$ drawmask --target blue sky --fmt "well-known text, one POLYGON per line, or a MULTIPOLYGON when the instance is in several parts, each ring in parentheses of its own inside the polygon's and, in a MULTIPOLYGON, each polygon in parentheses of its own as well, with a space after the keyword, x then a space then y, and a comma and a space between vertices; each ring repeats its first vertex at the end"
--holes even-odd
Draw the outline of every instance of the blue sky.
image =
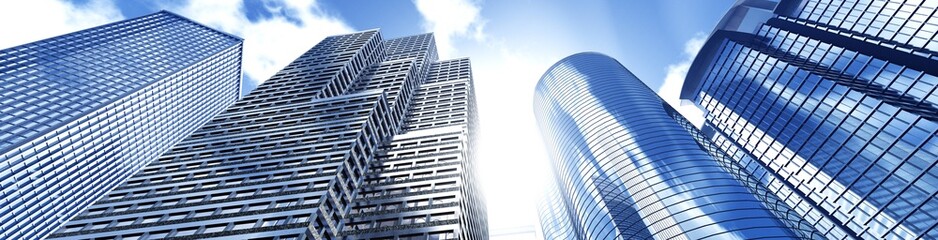
MULTIPOLYGON (((667 66, 680 61, 685 57, 682 50, 685 42, 699 34, 708 33, 733 1, 729 0, 694 1, 690 0, 616 1, 561 1, 557 0, 539 1, 522 0, 516 1, 472 2, 482 10, 480 16, 485 22, 485 33, 499 37, 508 47, 570 54, 582 51, 597 51, 615 57, 653 89, 658 89, 667 73, 667 66)), ((318 14, 337 18, 356 31, 380 27, 386 39, 426 32, 424 20, 411 1, 371 1, 357 0, 339 1, 316 1, 318 14)), ((297 25, 303 24, 286 11, 273 11, 267 8, 284 4, 278 1, 246 0, 241 3, 245 15, 251 22, 282 15, 297 25)), ((188 2, 175 0, 161 2, 139 1, 113 1, 124 18, 138 17, 163 9, 168 5, 182 5, 188 2)), ((457 39, 456 45, 465 52, 458 56, 474 57, 472 52, 485 51, 488 46, 467 39, 457 39)), ((92 0, 76 0, 70 2, 87 5, 92 0)))
MULTIPOLYGON (((614 57, 673 105, 678 105, 677 93, 691 59, 724 12, 732 5, 733 0, 564 1, 552 0, 482 1, 460 0, 366 1, 358 0, 334 1, 284 0, 208 1, 183 0, 160 1, 76 0, 32 0, 28 1, 3 1, 0 5, 0 48, 5 48, 110 22, 152 13, 162 9, 173 11, 214 28, 245 38, 243 67, 248 91, 326 36, 380 27, 385 39, 427 32, 435 32, 442 58, 471 57, 481 120, 481 136, 479 149, 480 178, 487 197, 491 228, 497 239, 520 239, 533 237, 529 232, 537 225, 533 202, 540 194, 540 183, 546 180, 547 161, 532 113, 533 88, 539 77, 550 65, 564 57, 578 52, 597 51, 614 57)), ((695 118, 692 105, 679 108, 690 118, 695 118)))

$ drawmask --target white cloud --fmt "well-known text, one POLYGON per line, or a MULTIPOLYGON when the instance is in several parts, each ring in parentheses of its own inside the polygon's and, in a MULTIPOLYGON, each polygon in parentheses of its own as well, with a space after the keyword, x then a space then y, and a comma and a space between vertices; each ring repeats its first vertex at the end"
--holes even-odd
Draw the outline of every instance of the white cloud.
POLYGON ((685 59, 678 63, 674 64, 668 66, 667 74, 662 85, 658 90, 658 95, 676 109, 686 118, 696 126, 700 127, 704 121, 703 112, 694 105, 687 103, 682 104, 679 96, 686 75, 694 58, 707 39, 706 35, 702 33, 698 33, 697 35, 690 39, 685 43, 684 50, 685 59))
POLYGON ((104 0, 94 0, 81 4, 77 4, 56 0, 30 0, 26 1, 0 1, 0 22, 5 23, 0 25, 0 49, 4 49, 68 33, 108 23, 120 20, 124 18, 112 2, 104 0))
POLYGON ((484 33, 485 20, 480 15, 481 7, 476 3, 469 0, 415 0, 414 2, 418 11, 424 19, 423 27, 425 31, 434 33, 439 55, 443 60, 457 56, 457 51, 454 46, 453 42, 455 38, 464 37, 480 42, 485 40, 486 37, 484 33))
POLYGON ((265 7, 275 14, 271 17, 253 22, 247 18, 242 1, 190 1, 183 4, 162 6, 166 9, 188 17, 196 21, 219 30, 239 36, 244 39, 243 68, 246 79, 256 81, 248 84, 256 85, 268 78, 327 36, 352 32, 354 30, 339 19, 323 14, 313 0, 292 0, 280 1, 273 0, 264 2, 265 7), (298 20, 300 24, 293 22, 281 14, 281 10, 289 15, 290 19, 298 20))

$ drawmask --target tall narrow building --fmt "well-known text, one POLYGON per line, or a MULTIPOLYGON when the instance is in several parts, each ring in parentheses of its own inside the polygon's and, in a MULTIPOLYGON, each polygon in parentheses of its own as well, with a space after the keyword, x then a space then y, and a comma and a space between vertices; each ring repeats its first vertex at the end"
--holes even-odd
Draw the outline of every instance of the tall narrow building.
POLYGON ((796 223, 783 220, 700 145, 678 121, 683 119, 650 89, 616 60, 598 53, 580 53, 564 58, 548 69, 535 88, 534 111, 552 163, 553 181, 546 200, 540 206, 543 234, 549 239, 756 239, 769 238, 808 238, 812 233, 799 230, 796 223))
POLYGON ((326 38, 176 146, 57 231, 50 239, 81 239, 104 238, 131 239, 395 239, 442 239, 451 238, 484 239, 486 235, 485 209, 473 176, 472 145, 475 117, 469 59, 438 61, 432 33, 384 41, 377 29, 326 38))
POLYGON ((791 215, 803 217, 806 223, 828 239, 938 239, 938 136, 938 37, 937 1, 835 1, 797 0, 765 1, 743 0, 730 10, 704 45, 691 67, 684 84, 681 97, 693 102, 707 113, 701 135, 743 168, 733 173, 749 179, 791 209, 791 215))
POLYGON ((6 49, 0 51, 0 190, 0 239, 40 239, 52 232, 184 138, 240 97, 242 39, 209 28, 174 14, 164 11, 6 49))

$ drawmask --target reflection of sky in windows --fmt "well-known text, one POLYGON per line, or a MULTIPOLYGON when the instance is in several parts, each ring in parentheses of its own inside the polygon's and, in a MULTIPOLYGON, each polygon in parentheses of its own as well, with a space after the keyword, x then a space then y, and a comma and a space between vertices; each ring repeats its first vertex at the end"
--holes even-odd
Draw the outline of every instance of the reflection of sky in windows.
POLYGON ((61 125, 115 100, 158 79, 163 78, 234 44, 239 40, 229 36, 209 33, 205 27, 168 14, 161 14, 131 20, 117 24, 111 24, 46 40, 23 45, 0 51, 0 96, 1 109, 0 128, 0 150, 11 147, 61 125))
POLYGON ((5 192, 0 207, 13 210, 0 216, 0 222, 14 223, 31 222, 29 226, 5 227, 0 238, 19 239, 39 238, 59 227, 60 219, 68 219, 162 151, 166 149, 237 98, 240 85, 241 40, 205 27, 168 12, 161 13, 101 26, 0 51, 0 145, 0 181, 5 192))
MULTIPOLYGON (((865 24, 857 16, 867 14, 860 6, 852 8, 829 3, 850 16, 831 19, 828 15, 839 11, 824 11, 816 1, 810 1, 799 17, 852 29, 869 34, 853 38, 876 43, 884 49, 848 49, 813 39, 818 33, 806 34, 778 28, 786 24, 765 25, 758 34, 765 38, 766 47, 748 42, 725 41, 700 94, 700 104, 709 110, 708 123, 733 140, 814 201, 857 234, 867 238, 918 238, 924 236, 935 236, 933 216, 928 212, 938 208, 935 181, 938 171, 933 166, 938 156, 938 141, 934 137, 938 128, 938 97, 934 93, 938 81, 930 69, 920 69, 897 62, 902 60, 886 54, 905 54, 915 52, 895 45, 908 44, 927 53, 932 46, 908 39, 925 33, 930 39, 934 32, 910 32, 903 38, 889 27, 865 24)), ((891 9, 892 13, 874 13, 887 22, 909 25, 919 24, 899 16, 906 6, 890 2, 873 4, 872 9, 891 9)), ((934 12, 935 7, 928 4, 911 8, 917 15, 921 11, 934 12)), ((840 34, 844 32, 835 27, 824 30, 840 34)), ((786 19, 793 22, 804 22, 796 19, 786 19)))
POLYGON ((938 39, 933 38, 938 28, 938 18, 932 16, 938 6, 938 2, 930 1, 916 2, 894 1, 858 1, 854 2, 834 1, 807 1, 801 12, 797 13, 795 17, 786 19, 799 22, 823 24, 827 26, 823 30, 876 43, 898 50, 913 53, 934 59, 938 59, 934 52, 938 50, 938 39), (919 49, 914 51, 910 49, 919 49))

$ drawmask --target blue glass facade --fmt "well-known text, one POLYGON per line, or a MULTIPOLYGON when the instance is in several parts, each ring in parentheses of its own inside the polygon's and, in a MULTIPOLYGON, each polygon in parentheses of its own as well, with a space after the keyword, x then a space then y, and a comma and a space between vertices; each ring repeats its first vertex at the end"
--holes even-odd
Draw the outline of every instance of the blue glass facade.
POLYGON ((546 237, 572 239, 726 239, 793 238, 804 236, 775 215, 772 208, 768 207, 699 144, 673 116, 674 111, 651 90, 614 59, 597 53, 580 53, 565 58, 547 70, 536 87, 534 108, 552 163, 555 189, 541 205, 542 227, 546 237))
POLYGON ((241 39, 206 27, 169 12, 161 12, 89 29, 6 49, 0 51, 0 190, 0 239, 39 239, 49 234, 166 150, 238 99, 241 80, 241 39))
POLYGON ((377 29, 327 37, 237 102, 120 185, 51 235, 50 239, 450 239, 483 239, 487 234, 484 206, 473 176, 472 145, 475 112, 468 58, 438 61, 433 35, 427 34, 384 40, 377 29))
POLYGON ((771 192, 828 239, 903 239, 938 238, 938 197, 938 168, 934 167, 938 159, 938 59, 934 54, 938 48, 937 1, 761 1, 740 1, 711 36, 693 64, 684 85, 681 97, 693 101, 707 113, 704 129, 709 140, 745 168, 738 174, 757 176, 761 186, 771 192))

